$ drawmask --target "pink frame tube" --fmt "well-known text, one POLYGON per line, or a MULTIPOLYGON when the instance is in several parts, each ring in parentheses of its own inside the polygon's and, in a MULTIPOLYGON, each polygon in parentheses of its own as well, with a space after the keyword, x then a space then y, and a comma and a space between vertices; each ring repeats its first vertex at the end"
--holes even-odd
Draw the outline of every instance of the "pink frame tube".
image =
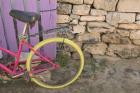
MULTIPOLYGON (((27 41, 23 39, 23 40, 20 41, 19 48, 17 53, 15 53, 6 49, 0 47, 0 51, 1 50, 15 57, 16 59, 14 63, 14 69, 12 70, 7 67, 4 65, 0 63, 0 69, 4 70, 5 72, 10 74, 11 75, 21 74, 22 73, 17 73, 16 71, 18 64, 19 66, 19 61, 22 50, 23 45, 25 45, 30 49, 32 49, 30 50, 38 54, 41 58, 42 59, 48 60, 46 61, 53 66, 52 68, 54 69, 60 66, 57 65, 47 58, 43 56, 39 53, 35 51, 31 45, 26 42, 27 41)), ((37 71, 34 71, 35 74, 37 71)))
POLYGON ((17 53, 15 53, 6 49, 0 47, 0 51, 1 50, 11 55, 16 58, 15 62, 14 63, 14 69, 12 70, 7 67, 4 65, 0 63, 0 68, 5 71, 5 72, 10 74, 11 75, 17 74, 16 73, 16 69, 18 65, 20 57, 22 51, 22 47, 24 43, 23 40, 22 40, 19 45, 19 48, 17 53))
MULTIPOLYGON (((14 74, 13 71, 8 68, 4 65, 0 63, 0 68, 6 72, 12 75, 14 74)), ((17 54, 6 49, 0 47, 0 51, 1 50, 15 57, 16 59, 17 55, 17 54)))

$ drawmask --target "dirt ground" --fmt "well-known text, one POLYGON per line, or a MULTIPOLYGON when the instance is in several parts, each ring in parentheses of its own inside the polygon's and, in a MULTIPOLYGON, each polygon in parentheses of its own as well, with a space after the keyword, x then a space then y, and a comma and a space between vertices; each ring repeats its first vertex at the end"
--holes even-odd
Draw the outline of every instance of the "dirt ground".
MULTIPOLYGON (((40 87, 33 83, 29 82, 29 83, 23 80, 23 79, 8 81, 10 82, 1 82, 0 85, 0 93, 140 93, 140 58, 132 59, 123 59, 108 57, 101 56, 97 56, 94 58, 98 61, 95 63, 94 61, 94 71, 92 67, 91 68, 92 70, 89 69, 88 71, 85 70, 79 80, 70 86, 63 89, 55 90, 45 89, 40 87)), ((87 65, 84 67, 88 67, 87 65)))

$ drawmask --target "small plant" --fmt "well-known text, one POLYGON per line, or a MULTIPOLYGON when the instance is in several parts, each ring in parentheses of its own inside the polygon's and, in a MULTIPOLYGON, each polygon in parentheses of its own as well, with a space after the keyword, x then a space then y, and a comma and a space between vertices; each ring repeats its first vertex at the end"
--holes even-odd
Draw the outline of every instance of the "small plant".
POLYGON ((69 55, 67 53, 61 52, 57 57, 56 61, 57 59, 57 64, 58 62, 61 67, 65 67, 68 63, 70 59, 69 55))

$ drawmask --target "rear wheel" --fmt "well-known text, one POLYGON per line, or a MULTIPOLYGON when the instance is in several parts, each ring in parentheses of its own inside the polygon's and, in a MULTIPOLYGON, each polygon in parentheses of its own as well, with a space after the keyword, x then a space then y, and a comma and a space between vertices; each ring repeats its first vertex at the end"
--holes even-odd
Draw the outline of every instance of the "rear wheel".
MULTIPOLYGON (((77 44, 76 44, 72 41, 67 39, 61 38, 52 38, 43 41, 37 44, 34 48, 34 50, 38 52, 40 54, 44 56, 46 56, 47 55, 45 51, 43 49, 47 47, 53 46, 53 49, 56 49, 54 57, 49 58, 49 54, 47 57, 48 59, 53 61, 55 64, 59 65, 59 68, 55 69, 51 69, 52 66, 44 59, 45 60, 37 60, 41 62, 33 62, 33 60, 34 58, 41 59, 41 56, 32 51, 30 52, 28 57, 26 66, 28 71, 32 73, 31 78, 32 81, 43 87, 48 88, 54 89, 58 88, 62 88, 67 86, 71 84, 76 80, 77 80, 81 73, 83 69, 84 65, 84 58, 83 54, 81 50, 78 46, 77 44), (41 67, 41 69, 48 68, 48 70, 45 70, 41 72, 35 74, 35 72, 33 75, 32 71, 39 70, 41 67)), ((48 51, 49 53, 49 50, 48 51)))

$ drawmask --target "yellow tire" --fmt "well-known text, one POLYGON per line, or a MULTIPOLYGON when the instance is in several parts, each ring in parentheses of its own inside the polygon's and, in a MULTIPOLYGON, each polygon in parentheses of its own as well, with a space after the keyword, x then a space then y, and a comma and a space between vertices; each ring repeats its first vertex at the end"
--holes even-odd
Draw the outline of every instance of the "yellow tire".
MULTIPOLYGON (((69 46, 73 47, 79 55, 80 59, 80 64, 79 62, 80 65, 78 70, 74 77, 68 82, 64 83, 66 84, 60 85, 50 85, 43 82, 31 76, 29 77, 31 77, 31 81, 35 82, 37 84, 42 87, 52 89, 56 89, 63 88, 73 83, 77 80, 81 73, 83 69, 84 65, 84 57, 82 52, 80 48, 77 44, 72 41, 68 39, 62 38, 52 38, 45 40, 41 42, 34 46, 34 50, 36 50, 45 45, 49 43, 51 43, 60 42, 61 44, 61 42, 67 44, 69 46)), ((30 72, 32 68, 31 65, 32 58, 34 54, 34 53, 35 52, 31 51, 28 56, 26 66, 28 72, 30 72)))

